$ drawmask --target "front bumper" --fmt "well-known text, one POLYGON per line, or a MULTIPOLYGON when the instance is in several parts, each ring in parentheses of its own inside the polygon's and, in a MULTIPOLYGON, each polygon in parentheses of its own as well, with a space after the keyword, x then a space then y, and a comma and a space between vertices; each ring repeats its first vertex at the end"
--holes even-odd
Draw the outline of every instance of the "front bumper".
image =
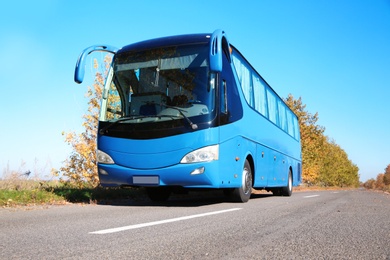
POLYGON ((218 167, 218 161, 210 161, 212 162, 187 164, 179 164, 163 168, 151 169, 136 169, 115 165, 117 164, 98 164, 98 172, 101 185, 106 187, 125 186, 181 186, 187 188, 216 188, 225 187, 228 183, 220 179, 218 167))

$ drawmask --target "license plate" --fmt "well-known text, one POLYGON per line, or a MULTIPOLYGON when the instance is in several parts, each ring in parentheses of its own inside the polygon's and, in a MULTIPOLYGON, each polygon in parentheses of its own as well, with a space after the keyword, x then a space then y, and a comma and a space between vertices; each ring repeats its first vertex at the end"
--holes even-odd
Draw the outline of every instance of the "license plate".
POLYGON ((153 185, 158 185, 159 183, 159 177, 157 176, 133 176, 133 184, 153 185))

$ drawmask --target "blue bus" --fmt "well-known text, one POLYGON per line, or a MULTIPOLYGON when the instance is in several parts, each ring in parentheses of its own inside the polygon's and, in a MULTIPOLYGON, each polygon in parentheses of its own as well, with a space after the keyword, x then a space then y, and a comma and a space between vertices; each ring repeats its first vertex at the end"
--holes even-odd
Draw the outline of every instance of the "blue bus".
POLYGON ((83 80, 86 56, 95 51, 112 52, 113 58, 103 90, 99 119, 97 145, 98 174, 101 185, 105 187, 145 187, 149 198, 154 201, 166 201, 173 192, 185 189, 221 189, 232 201, 247 202, 250 198, 253 189, 272 191, 274 195, 291 196, 293 187, 301 183, 301 151, 299 126, 297 117, 236 48, 229 42, 224 30, 217 30, 210 34, 196 34, 167 37, 143 41, 125 46, 120 49, 110 46, 97 45, 89 47, 82 52, 77 62, 75 72, 75 81, 80 84, 83 80))

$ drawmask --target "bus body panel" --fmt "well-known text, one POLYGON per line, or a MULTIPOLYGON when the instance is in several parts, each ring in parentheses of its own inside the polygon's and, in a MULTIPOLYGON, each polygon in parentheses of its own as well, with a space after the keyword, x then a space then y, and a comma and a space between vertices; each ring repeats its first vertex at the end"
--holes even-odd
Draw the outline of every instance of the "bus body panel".
POLYGON ((99 172, 99 178, 102 185, 106 187, 114 186, 181 186, 185 188, 219 188, 219 182, 216 174, 218 174, 219 161, 212 161, 212 162, 189 164, 178 164, 167 167, 155 169, 137 169, 115 165, 102 164, 98 164, 99 172), (190 174, 195 170, 204 166, 204 174, 190 174), (140 180, 136 183, 135 179, 143 176, 145 181, 140 180), (146 180, 149 176, 153 180, 151 181, 146 180), (109 174, 101 174, 105 172, 109 174))
MULTIPOLYGON (((247 115, 243 121, 248 121, 242 124, 250 125, 254 129, 258 129, 258 131, 248 131, 248 137, 252 142, 256 143, 257 151, 255 161, 256 168, 254 178, 255 180, 254 187, 280 187, 286 185, 290 166, 295 169, 294 165, 300 160, 300 153, 295 151, 299 150, 300 146, 299 142, 290 136, 286 135, 283 131, 273 124, 267 123, 267 120, 249 108, 247 110, 247 115), (257 114, 252 117, 249 114, 257 114)), ((292 181, 294 186, 299 184, 296 178, 292 181)))
POLYGON ((220 132, 229 132, 232 134, 226 138, 221 138, 220 143, 220 154, 219 158, 220 164, 219 173, 220 179, 224 187, 234 187, 236 188, 241 186, 241 180, 242 172, 247 155, 251 153, 250 150, 251 143, 240 135, 236 134, 239 132, 233 130, 236 128, 234 124, 232 124, 221 127, 220 132))
POLYGON ((121 166, 137 169, 153 169, 167 167, 173 165, 178 164, 183 157, 188 153, 205 146, 217 144, 218 142, 218 134, 217 129, 213 128, 202 130, 190 133, 161 138, 145 140, 138 140, 112 137, 99 135, 98 140, 98 146, 101 151, 105 152, 111 156, 115 163, 121 166))
MULTIPOLYGON (((300 142, 293 138, 250 107, 246 102, 243 102, 244 110, 244 114, 243 118, 231 124, 220 127, 220 138, 221 142, 227 139, 233 138, 232 135, 240 135, 242 140, 247 140, 238 145, 241 147, 240 157, 244 156, 245 153, 253 156, 254 164, 254 188, 277 187, 286 186, 290 166, 293 170, 293 185, 296 186, 300 184, 298 177, 298 169, 297 164, 301 161, 300 142)), ((239 88, 239 93, 241 100, 245 100, 241 88, 239 88)))
MULTIPOLYGON (((211 128, 209 129, 171 137, 149 140, 133 140, 116 138, 112 138, 104 136, 99 136, 99 149, 107 153, 112 157, 116 164, 112 165, 106 164, 98 164, 100 182, 102 186, 121 186, 125 185, 138 186, 164 186, 169 185, 196 188, 230 188, 239 187, 241 183, 241 177, 245 154, 249 142, 240 136, 234 136, 226 140, 219 141, 218 136, 219 128, 211 128), (180 160, 188 153, 197 149, 201 148, 207 144, 211 145, 219 143, 219 159, 215 161, 199 163, 185 164, 180 164, 180 160), (133 183, 133 176, 158 176, 159 183, 133 183), (204 167, 204 173, 190 175, 194 170, 204 167)), ((228 126, 230 132, 234 129, 234 124, 228 126)))

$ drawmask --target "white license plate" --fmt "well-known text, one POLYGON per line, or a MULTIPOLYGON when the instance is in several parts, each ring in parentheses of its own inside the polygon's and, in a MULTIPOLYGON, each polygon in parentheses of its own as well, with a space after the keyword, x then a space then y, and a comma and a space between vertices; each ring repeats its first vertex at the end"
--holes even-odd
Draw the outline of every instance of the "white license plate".
POLYGON ((159 177, 157 176, 133 176, 133 184, 137 184, 152 185, 158 185, 159 183, 159 177))

